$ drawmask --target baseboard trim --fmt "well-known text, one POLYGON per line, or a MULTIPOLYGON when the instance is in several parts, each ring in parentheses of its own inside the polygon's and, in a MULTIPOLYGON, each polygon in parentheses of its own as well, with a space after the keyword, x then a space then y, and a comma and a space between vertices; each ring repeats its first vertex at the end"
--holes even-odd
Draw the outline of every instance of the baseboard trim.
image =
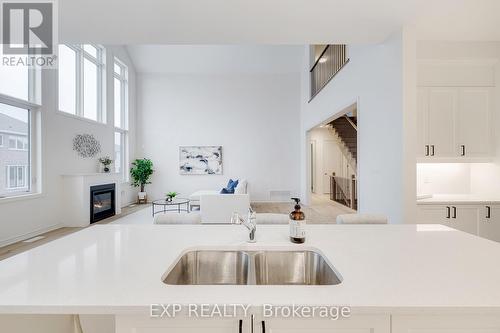
POLYGON ((21 235, 16 237, 3 240, 0 241, 0 247, 8 246, 9 245, 34 237, 38 236, 47 232, 48 232, 64 227, 62 224, 57 224, 43 228, 38 229, 34 231, 21 235))

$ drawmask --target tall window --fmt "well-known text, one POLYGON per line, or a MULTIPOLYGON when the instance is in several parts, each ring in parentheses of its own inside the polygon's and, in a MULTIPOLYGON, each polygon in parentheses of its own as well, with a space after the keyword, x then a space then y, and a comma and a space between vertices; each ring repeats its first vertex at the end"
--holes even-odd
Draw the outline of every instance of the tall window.
POLYGON ((99 46, 87 44, 83 45, 59 45, 59 68, 58 72, 59 84, 59 110, 71 114, 100 122, 105 122, 104 102, 103 95, 104 49, 99 46))
POLYGON ((115 57, 113 69, 114 89, 114 119, 115 133, 114 137, 115 157, 115 169, 117 173, 122 173, 124 181, 128 181, 128 69, 126 65, 115 57))
POLYGON ((15 101, 13 104, 17 104, 18 106, 3 103, 0 97, 0 137, 2 137, 2 143, 0 146, 0 197, 10 196, 20 194, 24 194, 31 191, 31 175, 32 171, 31 144, 31 110, 27 107, 22 107, 22 102, 15 101))

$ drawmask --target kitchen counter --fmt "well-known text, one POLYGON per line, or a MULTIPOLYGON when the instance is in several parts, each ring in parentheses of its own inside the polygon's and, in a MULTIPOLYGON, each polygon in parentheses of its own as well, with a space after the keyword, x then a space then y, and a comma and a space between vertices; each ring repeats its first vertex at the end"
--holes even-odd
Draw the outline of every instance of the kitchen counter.
POLYGON ((417 197, 417 204, 447 204, 451 203, 462 204, 500 204, 500 197, 482 195, 470 194, 440 194, 438 195, 433 195, 417 197))
POLYGON ((478 309, 483 313, 487 310, 500 311, 500 244, 439 225, 307 225, 307 241, 303 246, 288 242, 288 226, 276 225, 262 225, 257 228, 257 244, 246 244, 246 231, 242 226, 220 225, 96 225, 4 260, 0 262, 0 313, 74 313, 111 314, 148 313, 151 303, 173 304, 266 304, 345 305, 368 311, 403 311, 413 309, 478 309), (183 286, 165 285, 160 278, 184 250, 194 247, 223 248, 277 248, 290 249, 315 248, 324 254, 344 279, 341 284, 330 286, 183 286))

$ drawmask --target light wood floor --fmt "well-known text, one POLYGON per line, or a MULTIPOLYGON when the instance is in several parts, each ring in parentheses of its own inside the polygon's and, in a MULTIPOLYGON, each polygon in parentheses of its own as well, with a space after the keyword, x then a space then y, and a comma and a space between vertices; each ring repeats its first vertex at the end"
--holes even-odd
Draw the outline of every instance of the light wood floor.
MULTIPOLYGON (((328 195, 312 194, 311 199, 311 204, 307 206, 303 205, 302 210, 306 216, 307 223, 314 224, 336 224, 336 217, 341 214, 355 213, 355 211, 336 202, 330 200, 328 195)), ((253 209, 258 213, 268 213, 289 214, 293 209, 294 205, 292 202, 288 203, 252 203, 253 209)))
MULTIPOLYGON (((334 224, 336 220, 337 215, 349 213, 353 213, 353 210, 338 203, 331 201, 327 195, 321 195, 313 194, 310 206, 303 206, 302 209, 306 216, 307 223, 314 224, 334 224)), ((0 248, 0 261, 12 256, 26 251, 83 229, 85 228, 73 228, 65 227, 41 234, 42 238, 32 242, 22 241, 0 248)), ((289 214, 293 209, 293 202, 288 203, 252 203, 252 207, 258 213, 270 213, 289 214)), ((107 224, 133 213, 137 212, 142 209, 151 209, 150 203, 146 205, 133 205, 122 208, 121 214, 98 222, 87 227, 86 228, 101 224, 107 224)), ((147 216, 150 217, 148 210, 147 216)))
POLYGON ((0 248, 0 260, 2 260, 17 254, 39 246, 83 229, 86 228, 101 224, 107 224, 120 218, 125 216, 151 205, 132 205, 122 208, 121 214, 100 221, 87 227, 64 227, 44 233, 35 237, 43 237, 30 243, 29 240, 17 242, 0 248))

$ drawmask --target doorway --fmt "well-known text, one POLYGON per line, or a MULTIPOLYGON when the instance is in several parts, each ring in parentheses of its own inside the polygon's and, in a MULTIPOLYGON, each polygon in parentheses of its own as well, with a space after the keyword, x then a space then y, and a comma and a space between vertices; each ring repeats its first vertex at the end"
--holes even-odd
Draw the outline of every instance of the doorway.
POLYGON ((355 103, 335 116, 326 120, 322 123, 308 131, 309 145, 310 150, 309 155, 309 174, 311 202, 316 205, 330 205, 333 203, 337 203, 351 209, 356 210, 358 205, 357 192, 358 185, 357 176, 357 108, 355 103))

